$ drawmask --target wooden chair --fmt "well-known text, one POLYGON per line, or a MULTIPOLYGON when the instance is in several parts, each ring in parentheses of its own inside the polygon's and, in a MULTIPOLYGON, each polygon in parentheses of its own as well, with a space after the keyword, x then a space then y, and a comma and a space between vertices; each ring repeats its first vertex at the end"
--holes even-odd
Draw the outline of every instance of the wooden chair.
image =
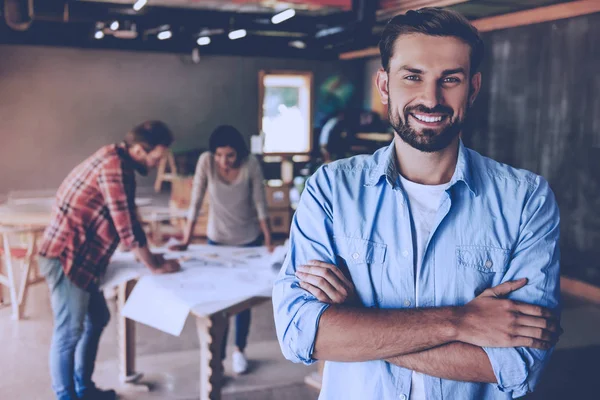
MULTIPOLYGON (((26 303, 28 287, 44 279, 39 274, 35 258, 36 256, 36 243, 38 234, 44 230, 42 228, 10 227, 0 226, 0 235, 2 238, 2 246, 0 249, 0 256, 2 263, 0 263, 0 284, 8 287, 10 304, 12 308, 12 318, 15 320, 21 320, 26 303), (16 278, 20 269, 20 279, 16 278)), ((5 303, 1 295, 0 296, 0 303, 5 303)))

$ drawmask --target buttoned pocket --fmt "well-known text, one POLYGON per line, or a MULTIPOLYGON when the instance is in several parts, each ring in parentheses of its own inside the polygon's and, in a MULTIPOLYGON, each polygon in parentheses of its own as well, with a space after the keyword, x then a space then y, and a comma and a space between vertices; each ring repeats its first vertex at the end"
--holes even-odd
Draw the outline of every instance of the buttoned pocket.
POLYGON ((337 236, 334 238, 338 250, 338 254, 345 259, 346 262, 350 264, 371 264, 375 263, 380 264, 384 263, 387 249, 385 244, 373 242, 368 240, 357 238, 343 237, 337 236))
POLYGON ((505 249, 489 246, 467 245, 461 245, 456 247, 456 278, 457 298, 462 299, 462 303, 468 302, 488 288, 495 286, 500 283, 509 265, 510 257, 510 251, 505 249))
POLYGON ((346 267, 355 286, 358 295, 364 305, 369 307, 378 306, 380 302, 382 294, 382 283, 384 264, 386 260, 387 247, 384 243, 379 243, 359 238, 355 238, 342 236, 335 236, 334 240, 336 247, 336 254, 340 260, 338 262, 346 265, 340 265, 340 269, 346 267))
POLYGON ((457 263, 459 267, 472 268, 484 273, 493 273, 504 272, 507 268, 510 255, 510 251, 505 249, 483 246, 457 246, 456 253, 457 263))

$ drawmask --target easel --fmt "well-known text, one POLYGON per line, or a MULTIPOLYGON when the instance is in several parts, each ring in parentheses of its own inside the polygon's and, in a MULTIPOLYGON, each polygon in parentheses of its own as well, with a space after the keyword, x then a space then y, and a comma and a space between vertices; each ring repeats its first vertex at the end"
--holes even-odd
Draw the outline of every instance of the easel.
POLYGON ((169 149, 160 161, 157 172, 157 176, 154 187, 155 192, 159 193, 161 191, 162 183, 165 181, 172 182, 177 176, 177 170, 175 160, 172 153, 169 149), (170 172, 167 172, 167 167, 169 168, 170 172))

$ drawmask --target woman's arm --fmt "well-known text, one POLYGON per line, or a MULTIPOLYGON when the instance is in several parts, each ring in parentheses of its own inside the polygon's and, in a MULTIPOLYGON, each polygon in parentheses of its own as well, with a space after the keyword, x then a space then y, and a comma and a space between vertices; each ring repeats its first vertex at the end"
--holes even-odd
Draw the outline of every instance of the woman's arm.
POLYGON ((253 201, 256 208, 262 233, 263 234, 266 246, 272 249, 271 230, 268 221, 268 215, 264 183, 264 178, 260 164, 257 158, 250 156, 249 163, 249 168, 253 201))
POLYGON ((190 243, 197 219, 198 213, 202 204, 207 189, 209 176, 210 162, 211 152, 205 152, 199 158, 195 172, 193 182, 190 205, 188 211, 187 222, 184 232, 183 245, 187 247, 190 243))

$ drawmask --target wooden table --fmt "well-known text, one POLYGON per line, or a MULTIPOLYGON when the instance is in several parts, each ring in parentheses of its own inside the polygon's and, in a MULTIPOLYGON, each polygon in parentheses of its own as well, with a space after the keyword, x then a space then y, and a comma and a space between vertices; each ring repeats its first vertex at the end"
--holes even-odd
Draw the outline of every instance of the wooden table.
MULTIPOLYGON (((201 304, 192 309, 192 314, 195 319, 200 348, 200 355, 199 360, 200 366, 199 381, 200 387, 199 400, 221 400, 222 383, 224 375, 223 362, 221 356, 221 350, 226 329, 229 323, 229 317, 270 300, 270 294, 266 295, 239 299, 230 301, 201 304)), ((118 320, 119 355, 119 378, 124 383, 135 384, 144 375, 136 369, 136 362, 135 321, 121 316, 120 312, 136 284, 137 280, 133 279, 121 284, 118 291, 118 307, 119 311, 118 320)))
MULTIPOLYGON (((200 388, 199 399, 204 400, 217 400, 221 398, 221 388, 223 377, 223 369, 221 351, 225 332, 229 322, 229 317, 270 300, 272 281, 275 277, 275 272, 265 265, 265 269, 259 267, 257 281, 246 284, 245 280, 236 292, 233 286, 231 291, 219 291, 219 293, 239 293, 239 298, 221 297, 220 301, 213 301, 211 295, 205 292, 205 301, 201 295, 189 312, 195 320, 200 347, 200 388)), ((119 363, 119 378, 123 383, 136 384, 142 375, 136 368, 136 354, 135 332, 136 322, 123 316, 122 311, 139 279, 151 273, 142 264, 136 261, 127 252, 113 258, 101 287, 105 289, 118 286, 118 313, 119 363)), ((192 275, 181 275, 186 283, 193 276, 197 277, 199 283, 213 275, 202 275, 205 271, 201 265, 198 271, 201 275, 195 275, 194 269, 186 269, 192 275)), ((209 245, 193 245, 189 251, 205 254, 207 248, 217 248, 209 245)), ((245 267, 239 267, 239 273, 244 274, 249 270, 255 270, 252 263, 245 267)), ((177 275, 155 276, 152 279, 177 279, 177 275)), ((229 280, 224 280, 222 285, 229 286, 229 280)), ((155 310, 159 316, 162 310, 155 310)), ((263 261, 254 261, 261 265, 263 261)), ((160 252, 165 249, 155 249, 160 252)), ((169 289, 173 294, 175 289, 169 289)), ((164 304, 160 300, 157 304, 164 304)), ((249 248, 240 248, 241 251, 249 248)), ((146 286, 145 290, 151 290, 146 286)), ((228 254, 228 250, 223 251, 228 254)))

